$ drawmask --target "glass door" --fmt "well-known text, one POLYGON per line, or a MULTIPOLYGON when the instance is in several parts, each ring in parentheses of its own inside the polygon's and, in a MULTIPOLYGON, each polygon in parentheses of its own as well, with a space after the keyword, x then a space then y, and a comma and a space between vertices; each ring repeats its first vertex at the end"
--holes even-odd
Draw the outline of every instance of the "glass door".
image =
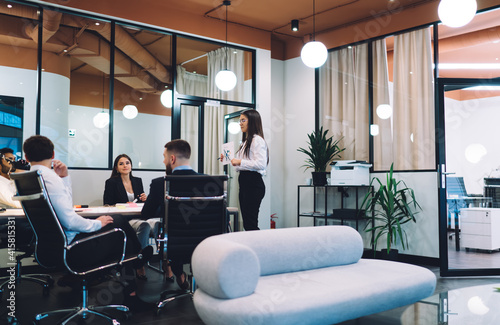
POLYGON ((446 79, 440 78, 438 82, 439 100, 438 129, 437 133, 440 180, 440 250, 441 272, 442 276, 471 275, 500 275, 500 148, 496 131, 500 120, 500 81, 479 79, 446 79))
POLYGON ((201 130, 203 118, 203 102, 187 101, 180 101, 180 138, 187 141, 191 147, 191 157, 190 162, 193 169, 199 173, 203 173, 203 148, 199 145, 203 143, 203 130, 201 130))

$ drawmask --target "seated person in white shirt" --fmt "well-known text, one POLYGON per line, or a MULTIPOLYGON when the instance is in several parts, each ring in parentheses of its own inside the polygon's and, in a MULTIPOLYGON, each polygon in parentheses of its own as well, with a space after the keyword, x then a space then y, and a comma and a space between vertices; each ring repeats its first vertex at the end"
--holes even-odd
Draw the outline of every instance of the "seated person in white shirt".
MULTIPOLYGON (((75 212, 73 206, 71 180, 66 165, 61 161, 54 159, 54 146, 50 139, 43 136, 37 135, 29 138, 23 144, 26 160, 31 163, 31 170, 40 170, 51 202, 66 235, 68 243, 88 237, 100 232, 115 228, 122 228, 127 235, 126 248, 126 256, 132 256, 142 253, 143 257, 134 261, 133 265, 135 269, 141 268, 151 257, 154 251, 150 245, 141 251, 141 245, 134 231, 126 219, 119 215, 110 216, 106 214, 95 219, 87 219, 82 217, 75 212)), ((99 240, 92 241, 92 247, 87 246, 71 255, 77 257, 68 262, 72 265, 98 265, 101 261, 105 261, 116 252, 117 247, 123 247, 123 241, 111 236, 98 238, 99 240)), ((133 310, 145 309, 145 303, 135 295, 135 282, 126 288, 125 303, 133 310)))
MULTIPOLYGON (((16 160, 13 149, 7 147, 0 149, 0 208, 12 209, 15 208, 20 209, 21 205, 19 201, 12 200, 17 191, 14 183, 9 174, 16 171, 14 164, 16 160)), ((16 243, 18 247, 29 244, 32 240, 34 235, 30 225, 26 218, 16 218, 15 222, 16 236, 16 243)), ((0 229, 7 224, 8 219, 0 220, 0 229)))
POLYGON ((0 151, 0 162, 1 166, 0 175, 0 207, 7 208, 21 208, 21 205, 19 201, 14 201, 12 197, 16 194, 16 190, 14 182, 10 179, 10 173, 15 171, 15 167, 13 165, 16 160, 16 156, 13 154, 13 150, 9 148, 2 148, 0 151))

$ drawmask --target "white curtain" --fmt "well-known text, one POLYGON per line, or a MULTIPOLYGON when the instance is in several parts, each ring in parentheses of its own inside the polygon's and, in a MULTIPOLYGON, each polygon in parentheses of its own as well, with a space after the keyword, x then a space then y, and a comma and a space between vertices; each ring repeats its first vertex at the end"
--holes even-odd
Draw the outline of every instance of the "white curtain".
POLYGON ((394 160, 393 150, 392 121, 393 115, 385 120, 378 117, 376 110, 379 105, 386 104, 392 106, 389 89, 389 81, 387 55, 387 49, 385 39, 381 39, 373 42, 372 51, 373 73, 373 122, 378 128, 379 134, 373 136, 374 150, 374 170, 389 170, 391 165, 394 160))
MULTIPOLYGON (((197 107, 187 106, 183 106, 181 109, 181 139, 186 140, 191 146, 192 150, 191 161, 191 165, 193 169, 198 170, 198 134, 199 129, 198 120, 198 111, 197 107)), ((181 94, 193 95, 196 96, 207 97, 208 91, 208 76, 187 72, 185 68, 179 65, 177 67, 177 78, 176 91, 181 94)))
POLYGON ((434 106, 432 57, 430 28, 427 28, 396 36, 394 46, 394 127, 394 146, 395 170, 435 169, 434 106))
MULTIPOLYGON (((236 86, 233 90, 225 92, 218 89, 215 84, 215 76, 221 70, 226 68, 226 48, 221 48, 208 53, 208 97, 227 100, 244 101, 244 54, 243 50, 227 49, 227 68, 235 73, 237 80, 236 86)), ((228 112, 225 104, 219 107, 206 105, 204 112, 204 125, 205 129, 204 152, 204 172, 207 174, 223 174, 223 165, 217 159, 222 151, 221 146, 224 141, 223 135, 224 131, 224 117, 228 112)))
POLYGON ((196 96, 207 97, 208 91, 208 78, 207 76, 189 72, 181 65, 177 65, 177 80, 176 89, 178 93, 183 94, 196 96))
POLYGON ((322 112, 320 123, 325 129, 329 129, 335 140, 344 137, 339 146, 347 148, 341 155, 342 159, 369 160, 368 95, 368 47, 366 43, 358 46, 343 49, 329 53, 328 60, 320 69, 320 108, 322 112))

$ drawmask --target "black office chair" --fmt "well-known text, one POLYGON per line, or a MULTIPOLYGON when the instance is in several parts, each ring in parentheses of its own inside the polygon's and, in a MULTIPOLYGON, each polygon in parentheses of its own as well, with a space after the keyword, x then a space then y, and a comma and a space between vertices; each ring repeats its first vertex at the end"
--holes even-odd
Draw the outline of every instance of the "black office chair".
POLYGON ((82 306, 68 309, 45 312, 37 315, 35 319, 35 324, 47 317, 58 314, 69 314, 59 323, 65 325, 79 316, 86 318, 91 314, 104 318, 114 325, 119 324, 119 322, 101 311, 107 309, 114 309, 128 313, 128 307, 120 305, 100 306, 88 306, 88 292, 86 283, 87 275, 94 274, 102 270, 120 266, 125 262, 138 258, 134 257, 125 261, 125 250, 126 236, 123 230, 117 228, 68 244, 65 234, 51 203, 40 171, 35 170, 30 172, 18 173, 11 175, 16 185, 18 193, 14 198, 20 200, 24 211, 34 231, 36 240, 35 253, 35 258, 40 265, 48 269, 55 269, 63 267, 73 274, 81 276, 83 299, 82 306), (73 268, 68 261, 72 256, 72 249, 103 236, 118 236, 123 242, 123 248, 117 249, 116 255, 104 265, 93 265, 86 268, 73 268))
MULTIPOLYGON (((176 263, 189 264, 195 247, 204 239, 211 236, 227 232, 227 194, 226 190, 227 176, 191 175, 187 176, 165 176, 165 215, 162 224, 160 246, 164 261, 171 260, 176 263)), ((162 293, 157 308, 157 314, 169 302, 179 298, 188 296, 192 297, 195 284, 194 278, 190 276, 191 285, 189 290, 169 290, 162 293)))
MULTIPOLYGON (((15 238, 14 250, 18 253, 15 257, 15 279, 16 283, 20 283, 22 280, 37 283, 42 285, 42 291, 44 296, 48 296, 50 288, 54 285, 54 280, 50 274, 22 274, 22 260, 26 258, 32 258, 35 250, 34 235, 32 231, 24 231, 24 234, 20 234, 21 232, 19 228, 20 220, 9 220, 7 224, 0 225, 0 237, 5 237, 0 239, 0 248, 9 248, 9 238, 15 238), (10 236, 7 234, 13 230, 16 234, 10 236)), ((0 277, 0 300, 2 299, 3 293, 11 280, 11 275, 8 276, 0 277)))

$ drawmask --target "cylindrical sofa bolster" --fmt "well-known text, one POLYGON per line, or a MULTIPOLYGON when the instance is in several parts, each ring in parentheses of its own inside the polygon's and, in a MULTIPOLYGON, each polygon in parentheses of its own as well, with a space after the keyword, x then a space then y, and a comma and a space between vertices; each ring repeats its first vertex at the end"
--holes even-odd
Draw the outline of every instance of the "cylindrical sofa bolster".
POLYGON ((221 236, 213 236, 202 241, 193 252, 192 261, 193 274, 200 289, 214 297, 225 299, 229 299, 241 297, 249 295, 253 293, 256 287, 260 274, 260 265, 256 254, 247 246, 233 242, 221 236))
POLYGON ((347 226, 323 226, 321 227, 303 227, 229 233, 208 238, 199 244, 193 254, 192 261, 194 275, 200 288, 212 296, 220 298, 233 298, 245 296, 253 293, 257 284, 259 276, 301 271, 305 270, 356 263, 361 258, 363 251, 363 243, 360 234, 352 228, 347 226))

